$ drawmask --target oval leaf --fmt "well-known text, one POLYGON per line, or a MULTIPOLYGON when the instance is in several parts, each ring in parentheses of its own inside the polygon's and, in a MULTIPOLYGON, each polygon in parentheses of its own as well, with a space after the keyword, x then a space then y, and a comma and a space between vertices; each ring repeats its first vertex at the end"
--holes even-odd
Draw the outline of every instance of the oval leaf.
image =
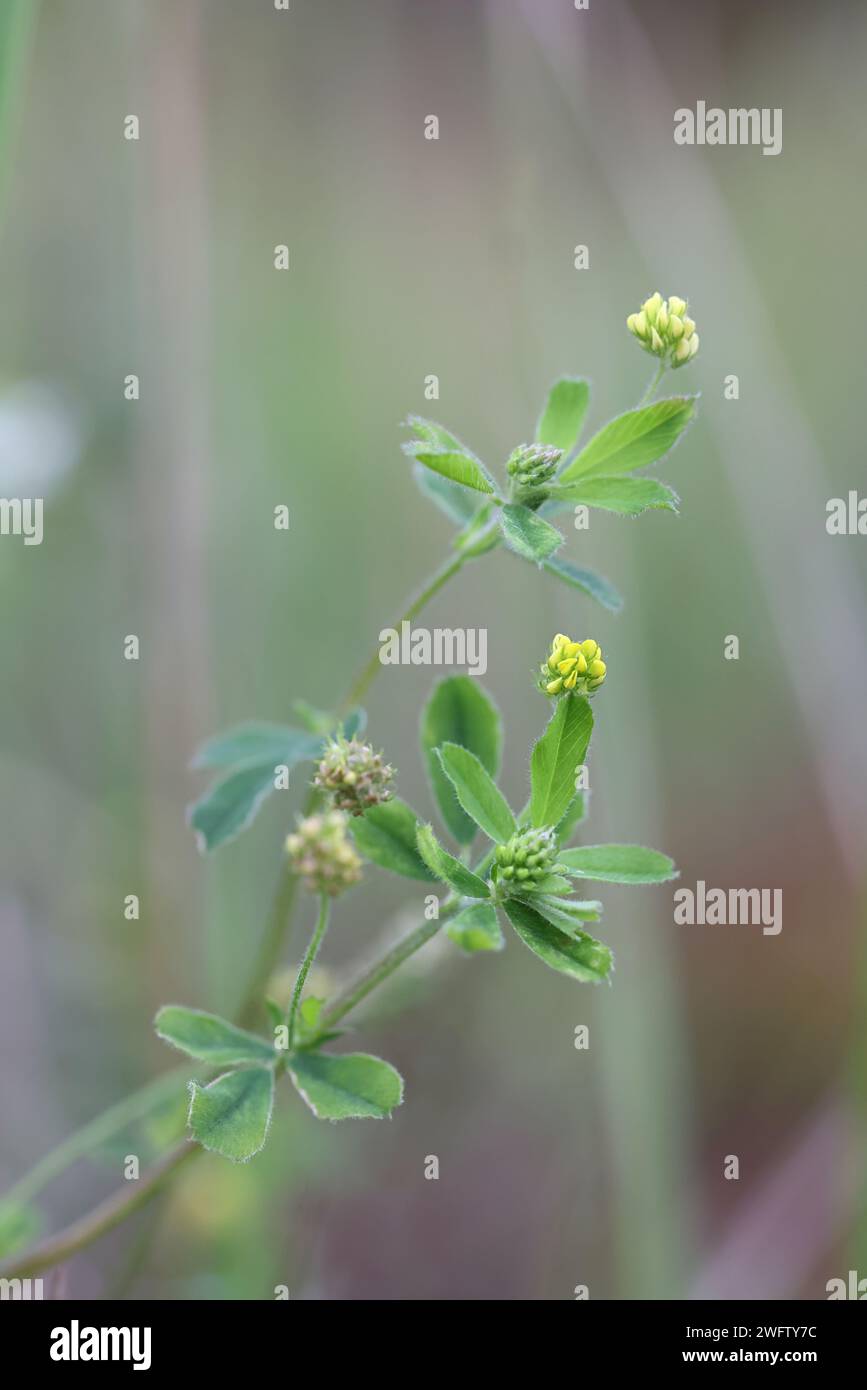
POLYGON ((416 843, 416 836, 419 823, 412 809, 398 798, 368 809, 363 816, 351 818, 349 829, 359 850, 367 859, 381 867, 403 876, 424 881, 433 881, 435 877, 426 866, 419 855, 416 843))
POLYGON ((257 762, 239 767, 214 783, 200 800, 188 808, 188 821, 196 833, 198 847, 203 853, 212 851, 234 838, 251 824, 264 800, 274 790, 277 765, 271 761, 264 763, 257 762))
POLYGON ((470 844, 476 833, 476 825, 458 803, 453 786, 442 769, 436 750, 446 742, 457 744, 474 753, 488 773, 495 777, 499 768, 502 734, 500 718, 496 706, 477 680, 466 674, 445 679, 435 687, 422 714, 420 729, 421 747, 433 794, 446 827, 459 844, 470 844))
POLYGON ((618 591, 608 580, 593 571, 575 566, 557 556, 547 558, 543 565, 543 569, 569 585, 580 590, 595 600, 608 611, 616 613, 622 609, 623 601, 618 591))
POLYGON ((580 435, 589 400, 589 386, 587 382, 579 379, 563 378, 554 384, 549 393, 545 408, 536 427, 535 442, 561 449, 565 458, 574 449, 580 435))
POLYGON ((333 1056, 316 1052, 294 1055, 288 1064, 289 1072, 299 1093, 317 1117, 336 1121, 344 1118, 387 1117, 403 1100, 403 1081, 396 1069, 382 1059, 362 1053, 333 1056))
POLYGON ((507 802, 478 758, 466 748, 447 742, 438 750, 441 766, 453 787, 463 809, 495 844, 503 843, 516 833, 517 826, 515 818, 507 802))
POLYGON ((196 769, 227 767, 258 762, 272 765, 282 763, 291 765, 306 758, 312 759, 318 757, 322 746, 322 736, 288 726, 255 721, 238 725, 208 740, 199 747, 190 766, 196 769))
POLYGON ((552 495, 557 498, 564 498, 573 503, 580 503, 622 515, 635 516, 651 509, 666 509, 677 513, 679 501, 676 493, 669 487, 653 478, 642 478, 595 476, 586 480, 578 480, 563 487, 552 489, 552 495))
POLYGON ((509 502, 501 508, 500 523, 505 541, 509 548, 528 560, 541 564, 564 544, 564 537, 560 531, 527 507, 509 502))
POLYGON ((495 908, 487 903, 476 903, 467 907, 457 914, 446 926, 446 933, 450 939, 464 951, 469 954, 482 951, 501 950, 505 943, 495 908))
POLYGON ((575 793, 576 769, 584 763, 593 727, 593 716, 588 702, 584 697, 568 696, 561 698, 545 731, 534 747, 531 760, 531 787, 530 820, 533 827, 556 826, 567 810, 575 793))
POLYGON ((593 474, 610 475, 633 471, 658 461, 673 447, 694 416, 696 397, 671 397, 620 415, 603 427, 559 476, 558 482, 564 483, 593 474))
POLYGON ((523 943, 548 966, 582 982, 598 983, 610 974, 613 964, 612 954, 608 947, 585 933, 567 934, 547 922, 532 906, 511 898, 504 905, 508 917, 523 943))
POLYGON ((197 1059, 216 1066, 221 1066, 244 1062, 258 1062, 268 1064, 274 1062, 274 1047, 265 1039, 245 1031, 211 1013, 179 1006, 165 1006, 157 1014, 153 1024, 157 1034, 163 1041, 197 1059))
POLYGON ((235 1162, 246 1162, 264 1147, 271 1121, 274 1092, 274 1069, 256 1066, 226 1073, 203 1088, 194 1081, 189 1082, 190 1100, 188 1122, 192 1136, 205 1148, 235 1162))
POLYGON ((488 884, 476 875, 457 859, 446 851, 438 841, 432 826, 419 826, 417 833, 417 846, 421 857, 434 874, 461 895, 474 898, 489 898, 490 892, 488 884))
POLYGON ((672 860, 664 854, 641 846, 612 844, 614 845, 585 846, 562 851, 558 854, 559 866, 574 877, 625 884, 648 884, 664 882, 678 877, 678 872, 672 860))
POLYGON ((420 464, 456 484, 484 494, 492 494, 496 491, 493 483, 477 460, 465 453, 426 447, 416 452, 414 449, 412 455, 420 464))

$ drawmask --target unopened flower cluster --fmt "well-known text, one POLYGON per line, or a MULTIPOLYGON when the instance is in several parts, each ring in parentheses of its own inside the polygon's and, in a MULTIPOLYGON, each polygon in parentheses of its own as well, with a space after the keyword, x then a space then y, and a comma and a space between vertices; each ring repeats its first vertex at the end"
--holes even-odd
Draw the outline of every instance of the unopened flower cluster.
POLYGON ((497 847, 496 856, 499 877, 530 888, 553 872, 557 851, 557 842, 554 830, 549 828, 527 830, 516 834, 507 842, 497 847))
POLYGON ((287 835, 286 850, 295 873, 300 876, 306 888, 312 893, 336 896, 361 879, 362 862, 347 836, 347 818, 343 812, 335 810, 299 819, 296 831, 287 835))
POLYGON ((532 506, 535 501, 541 502, 547 495, 546 485, 553 480, 563 451, 555 447, 536 443, 521 445, 513 451, 507 462, 506 469, 511 482, 512 500, 532 506))
POLYGON ((668 358, 671 366, 677 368, 683 366, 695 356, 699 347, 699 337, 694 320, 688 316, 688 302, 676 296, 671 296, 666 301, 656 292, 645 301, 638 312, 627 317, 627 326, 646 351, 660 358, 668 358))
POLYGON ((592 638, 577 643, 563 634, 557 634, 552 642, 550 655, 541 668, 541 687, 548 696, 556 696, 572 692, 580 694, 592 694, 600 687, 605 678, 607 668, 599 644, 592 638))

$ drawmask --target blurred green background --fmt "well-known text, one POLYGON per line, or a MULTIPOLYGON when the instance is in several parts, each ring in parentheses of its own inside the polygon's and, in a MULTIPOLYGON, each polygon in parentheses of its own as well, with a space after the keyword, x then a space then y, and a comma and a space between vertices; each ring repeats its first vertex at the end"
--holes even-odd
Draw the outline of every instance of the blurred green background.
MULTIPOLYGON (((532 429, 550 381, 570 372, 592 379, 591 428, 640 399, 653 365, 626 333, 625 318, 653 289, 689 297, 703 347, 673 386, 703 392, 699 420, 664 469, 683 510, 630 521, 596 512, 563 553, 608 575, 627 599, 615 618, 504 552, 475 563, 430 606, 427 625, 488 629, 490 689, 507 721, 504 790, 522 799, 529 749, 548 712, 530 675, 556 630, 599 639, 610 667, 596 710, 589 839, 649 842, 677 858, 685 885, 783 888, 783 932, 673 925, 670 889, 605 889, 602 934, 618 955, 613 987, 589 990, 546 971, 513 937, 504 955, 469 960, 437 940, 356 1037, 406 1075, 408 1101, 388 1124, 322 1125, 285 1088, 267 1152, 241 1169, 207 1157, 143 1214, 68 1264, 52 1289, 77 1298, 270 1298, 278 1282, 298 1298, 567 1299, 584 1283, 593 1298, 824 1298, 827 1280, 867 1266, 867 1047, 863 853, 867 778, 864 538, 827 535, 825 502, 863 484, 864 51, 867 10, 853 3, 596 3, 581 13, 567 0, 295 0, 284 14, 268 0, 4 0, 0 148, 0 493, 46 497, 44 544, 0 539, 2 838, 0 842, 0 1181, 8 1188, 70 1132, 177 1061, 153 1038, 151 1016, 166 1000, 231 1011, 242 995, 301 788, 273 797, 252 830, 204 862, 183 817, 203 783, 187 766, 201 739, 242 718, 288 719, 294 697, 328 706, 450 542, 449 524, 417 494, 397 425, 411 411, 442 419, 495 468, 532 429), (672 111, 697 102, 783 109, 783 152, 674 146, 672 111), (123 660, 125 634, 141 636, 141 661, 123 660), (274 245, 290 246, 290 271, 273 270, 274 245), (141 895, 141 920, 124 920, 126 894, 141 895), (141 400, 123 399, 127 374, 140 375, 141 400), (272 527, 277 504, 290 507, 290 532, 272 527), (740 637, 740 661, 723 660, 726 635, 740 637), (141 139, 122 138, 126 115, 139 115, 141 139), (424 140, 426 115, 439 116, 440 140, 424 140), (577 243, 589 246, 589 270, 572 267, 577 243), (580 1023, 590 1024, 589 1051, 572 1046, 580 1023), (424 1180, 425 1156, 436 1154, 440 1181, 424 1180), (739 376, 739 400, 722 395, 727 374, 739 376), (434 373, 441 399, 425 401, 424 378, 434 373), (722 1176, 730 1154, 740 1157, 739 1181, 722 1176)), ((370 736, 399 768, 401 794, 429 815, 416 727, 434 672, 389 666, 368 699, 370 736)), ((421 911, 415 887, 374 871, 339 907, 322 963, 336 978, 421 911)), ((96 1148, 37 1197, 48 1230, 69 1221, 119 1183, 123 1155, 159 1153, 177 1116, 169 1112, 96 1148)), ((306 903, 285 958, 291 965, 313 920, 306 903)))

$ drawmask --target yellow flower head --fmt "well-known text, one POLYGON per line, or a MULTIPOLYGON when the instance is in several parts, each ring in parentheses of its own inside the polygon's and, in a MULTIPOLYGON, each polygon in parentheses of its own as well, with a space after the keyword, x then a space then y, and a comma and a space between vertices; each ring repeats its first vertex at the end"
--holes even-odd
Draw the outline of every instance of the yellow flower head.
POLYGON ((540 688, 549 696, 556 697, 573 692, 591 695, 602 685, 606 674, 606 664, 603 660, 601 648, 593 638, 577 642, 562 634, 557 634, 552 641, 550 655, 541 668, 540 688))
POLYGON ((645 350, 658 357, 668 360, 673 369, 683 366, 695 356, 699 347, 699 337, 695 330, 695 322, 689 317, 687 302, 677 296, 671 296, 665 301, 657 291, 641 305, 639 312, 628 315, 627 326, 645 350))

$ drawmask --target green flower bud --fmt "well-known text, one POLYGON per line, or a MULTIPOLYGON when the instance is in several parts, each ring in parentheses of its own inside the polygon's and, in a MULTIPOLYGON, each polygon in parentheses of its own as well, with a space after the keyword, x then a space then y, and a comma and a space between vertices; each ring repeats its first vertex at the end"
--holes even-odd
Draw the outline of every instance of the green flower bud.
POLYGON ((362 862, 347 836, 347 817, 337 810, 297 820, 297 829, 286 838, 286 849, 292 868, 309 892, 336 896, 361 879, 362 862))
POLYGON ((370 807, 389 800, 393 794, 389 785, 394 777, 394 769, 384 762, 382 753, 376 753, 370 745, 338 736, 326 745, 323 756, 313 780, 315 786, 329 794, 335 808, 359 817, 370 807))
POLYGON ((506 468, 511 481, 511 500, 533 507, 540 505, 547 495, 547 484, 554 478, 558 464, 562 456, 562 450, 537 443, 521 445, 514 450, 507 462, 506 468))
POLYGON ((555 831, 550 826, 540 829, 529 829, 517 833, 507 842, 497 847, 495 857, 498 868, 498 879, 519 885, 526 889, 531 889, 554 870, 557 856, 557 843, 555 831))
POLYGON ((674 367, 685 365, 695 354, 698 349, 680 345, 697 339, 694 320, 687 316, 687 302, 677 296, 672 296, 666 301, 656 292, 642 304, 640 312, 628 315, 627 326, 645 350, 674 367))

